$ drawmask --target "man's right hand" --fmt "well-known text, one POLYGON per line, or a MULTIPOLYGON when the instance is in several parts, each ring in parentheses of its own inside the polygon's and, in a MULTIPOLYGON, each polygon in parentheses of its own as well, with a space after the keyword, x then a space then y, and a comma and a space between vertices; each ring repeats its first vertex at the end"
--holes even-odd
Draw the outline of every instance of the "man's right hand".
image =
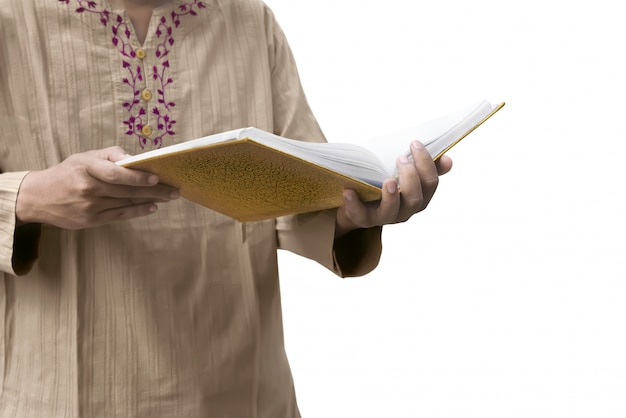
POLYGON ((159 183, 159 179, 156 175, 119 166, 114 163, 128 156, 119 146, 72 155, 59 164, 44 170, 29 172, 23 180, 17 197, 16 212, 18 225, 28 223, 44 223, 67 229, 82 229, 148 215, 157 211, 157 203, 178 199, 180 195, 177 189, 159 183))

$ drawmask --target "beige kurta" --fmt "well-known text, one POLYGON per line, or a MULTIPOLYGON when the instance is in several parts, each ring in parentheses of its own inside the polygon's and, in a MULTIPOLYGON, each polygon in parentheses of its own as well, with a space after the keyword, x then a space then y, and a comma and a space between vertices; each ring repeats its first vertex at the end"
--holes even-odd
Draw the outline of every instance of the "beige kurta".
POLYGON ((334 211, 243 224, 182 199, 162 205, 156 215, 80 231, 69 231, 46 225, 15 226, 15 203, 21 180, 27 171, 48 168, 75 153, 117 145, 134 154, 209 134, 251 125, 296 139, 323 141, 323 136, 305 100, 290 50, 270 11, 259 0, 179 0, 155 10, 145 45, 139 45, 130 22, 121 10, 114 10, 101 0, 0 0, 0 319, 0 417, 272 417, 298 417, 291 375, 283 346, 276 250, 281 247, 314 259, 340 275, 360 275, 374 268, 380 253, 380 229, 360 231, 333 249, 334 211))

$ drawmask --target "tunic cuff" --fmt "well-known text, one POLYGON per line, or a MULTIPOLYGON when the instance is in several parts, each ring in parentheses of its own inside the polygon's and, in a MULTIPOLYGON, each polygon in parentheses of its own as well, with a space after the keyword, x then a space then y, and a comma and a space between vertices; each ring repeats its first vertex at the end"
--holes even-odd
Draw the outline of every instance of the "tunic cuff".
POLYGON ((342 277, 352 277, 365 275, 373 270, 379 263, 382 252, 382 227, 373 227, 365 229, 357 229, 335 240, 334 245, 334 254, 336 265, 340 266, 341 274, 342 277))
POLYGON ((336 240, 335 235, 336 209, 285 217, 277 218, 277 229, 279 248, 287 250, 315 261, 332 271, 340 277, 352 277, 367 274, 377 266, 382 252, 381 235, 382 227, 356 230, 336 240))
POLYGON ((28 172, 12 172, 0 174, 0 271, 16 275, 22 275, 28 272, 38 257, 38 246, 41 227, 37 224, 28 224, 16 228, 16 216, 15 209, 19 188, 23 179, 28 172))

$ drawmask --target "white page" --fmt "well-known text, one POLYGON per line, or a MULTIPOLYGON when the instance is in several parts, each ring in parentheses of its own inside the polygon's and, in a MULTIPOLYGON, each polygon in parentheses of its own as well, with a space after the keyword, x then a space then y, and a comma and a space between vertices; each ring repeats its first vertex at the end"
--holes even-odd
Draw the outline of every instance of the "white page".
POLYGON ((396 173, 396 159, 402 155, 409 155, 409 145, 414 140, 418 140, 424 144, 431 155, 436 156, 486 117, 495 108, 487 101, 481 101, 449 114, 432 120, 397 131, 375 137, 360 144, 374 152, 383 162, 387 171, 391 173, 396 173))

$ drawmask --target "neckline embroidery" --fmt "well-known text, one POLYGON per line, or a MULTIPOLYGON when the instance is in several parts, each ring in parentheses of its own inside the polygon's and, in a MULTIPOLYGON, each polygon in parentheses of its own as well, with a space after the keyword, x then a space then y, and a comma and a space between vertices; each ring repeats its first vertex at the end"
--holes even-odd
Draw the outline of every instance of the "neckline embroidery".
POLYGON ((120 105, 126 111, 127 117, 123 122, 126 136, 135 138, 141 149, 162 147, 165 138, 175 135, 174 126, 176 122, 172 114, 177 103, 168 98, 168 92, 175 81, 171 75, 169 57, 170 52, 176 41, 175 35, 183 20, 189 17, 197 17, 201 11, 207 9, 206 3, 201 0, 183 1, 173 7, 170 13, 161 16, 155 30, 156 42, 152 59, 155 63, 148 69, 152 72, 147 75, 147 62, 144 49, 132 47, 131 38, 132 34, 131 29, 122 16, 106 7, 99 7, 94 0, 57 0, 67 5, 77 3, 74 12, 83 14, 87 13, 97 18, 102 25, 111 29, 111 42, 120 54, 123 75, 121 82, 128 87, 128 96, 120 105), (156 95, 146 89, 146 77, 152 77, 156 95), (157 104, 148 111, 148 102, 156 98, 157 104), (140 105, 143 98, 145 105, 140 105))

